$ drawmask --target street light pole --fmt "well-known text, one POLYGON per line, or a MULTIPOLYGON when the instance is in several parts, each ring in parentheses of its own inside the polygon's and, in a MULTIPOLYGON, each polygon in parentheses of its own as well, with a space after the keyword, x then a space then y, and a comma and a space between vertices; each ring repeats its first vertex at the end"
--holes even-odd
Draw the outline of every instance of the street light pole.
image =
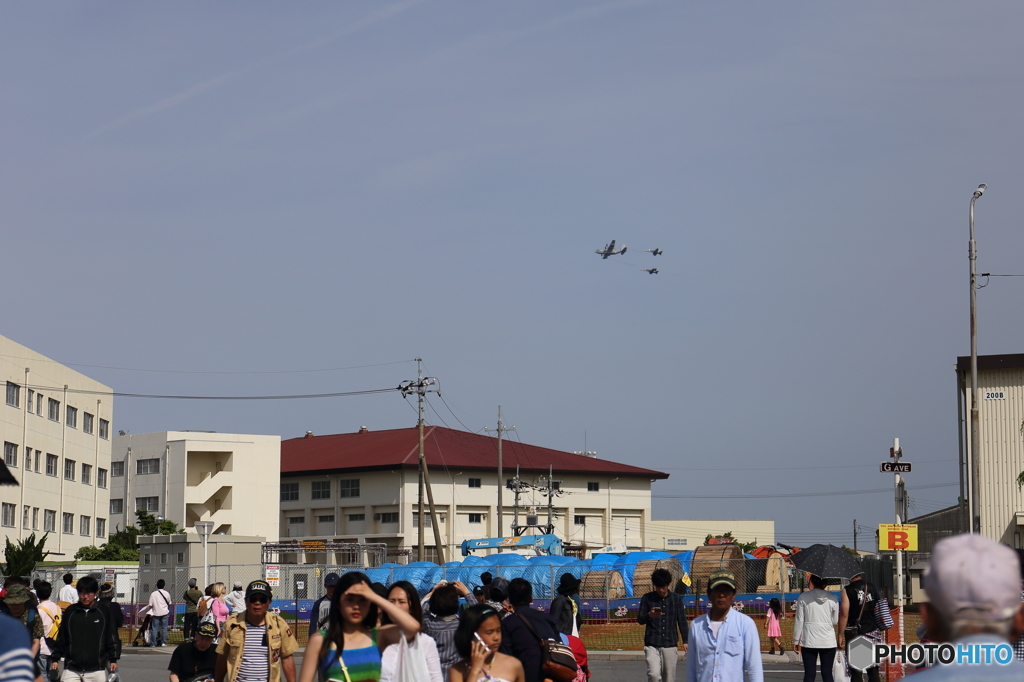
POLYGON ((969 222, 970 304, 971 383, 970 418, 971 489, 970 494, 972 520, 971 533, 981 533, 979 492, 980 488, 980 426, 978 392, 977 343, 976 278, 976 247, 974 229, 974 208, 976 200, 981 197, 988 186, 982 183, 974 193, 970 202, 969 222))
POLYGON ((210 585, 208 571, 209 567, 208 558, 208 539, 213 527, 213 522, 195 522, 194 527, 196 531, 202 539, 203 544, 204 564, 204 587, 210 585))

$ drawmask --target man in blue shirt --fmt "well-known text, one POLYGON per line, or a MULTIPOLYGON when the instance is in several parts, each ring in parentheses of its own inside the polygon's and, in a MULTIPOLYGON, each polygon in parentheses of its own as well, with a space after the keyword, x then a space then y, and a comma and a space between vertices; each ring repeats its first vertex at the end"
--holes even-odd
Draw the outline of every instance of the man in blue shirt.
POLYGON ((709 612, 694 619, 690 626, 686 681, 694 682, 763 682, 759 635, 756 624, 749 616, 733 609, 737 588, 736 579, 730 571, 720 570, 711 574, 708 581, 709 612))

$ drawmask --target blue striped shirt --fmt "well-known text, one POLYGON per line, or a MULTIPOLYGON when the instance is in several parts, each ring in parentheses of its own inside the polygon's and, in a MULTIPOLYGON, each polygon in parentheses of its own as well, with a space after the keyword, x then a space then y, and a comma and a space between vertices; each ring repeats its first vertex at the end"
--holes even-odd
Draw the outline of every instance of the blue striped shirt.
POLYGON ((37 671, 30 647, 28 632, 24 624, 17 620, 5 614, 0 614, 0 680, 7 682, 33 682, 37 675, 37 671))

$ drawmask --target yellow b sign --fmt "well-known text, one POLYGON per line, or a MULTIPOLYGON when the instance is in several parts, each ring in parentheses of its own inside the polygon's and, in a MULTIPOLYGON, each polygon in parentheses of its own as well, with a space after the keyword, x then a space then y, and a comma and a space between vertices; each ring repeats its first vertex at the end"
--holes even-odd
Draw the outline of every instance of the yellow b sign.
POLYGON ((879 551, 918 551, 918 526, 911 524, 907 525, 885 524, 880 524, 878 529, 879 537, 879 551))

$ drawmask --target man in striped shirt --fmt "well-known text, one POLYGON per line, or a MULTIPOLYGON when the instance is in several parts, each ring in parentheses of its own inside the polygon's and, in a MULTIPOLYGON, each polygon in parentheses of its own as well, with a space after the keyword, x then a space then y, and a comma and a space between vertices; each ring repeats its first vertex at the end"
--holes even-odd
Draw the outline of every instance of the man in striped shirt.
POLYGON ((31 651, 27 630, 22 623, 7 615, 0 613, 0 680, 7 682, 32 682, 36 680, 38 674, 31 651))
POLYGON ((215 678, 218 682, 280 682, 282 668, 286 682, 296 682, 296 670, 293 655, 298 648, 294 635, 287 623, 278 614, 270 612, 271 588, 263 579, 251 582, 246 591, 246 612, 231 617, 225 622, 220 643, 217 648, 218 658, 215 678))

